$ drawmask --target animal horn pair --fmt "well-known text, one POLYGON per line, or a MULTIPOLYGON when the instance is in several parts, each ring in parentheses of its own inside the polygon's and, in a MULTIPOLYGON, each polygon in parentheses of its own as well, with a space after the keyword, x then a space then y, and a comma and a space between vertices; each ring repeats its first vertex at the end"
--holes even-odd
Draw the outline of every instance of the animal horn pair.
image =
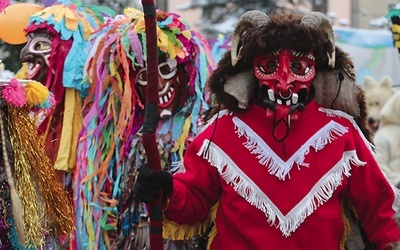
MULTIPOLYGON (((238 49, 240 38, 246 31, 249 27, 259 28, 264 26, 268 23, 270 19, 264 12, 257 10, 253 10, 245 13, 241 16, 232 36, 231 49, 231 60, 232 66, 235 66, 237 62, 241 59, 242 55, 242 45, 238 49)), ((327 53, 328 61, 328 65, 334 69, 335 63, 335 41, 333 28, 330 22, 323 13, 317 12, 311 12, 302 17, 301 24, 315 28, 319 28, 323 30, 326 34, 333 47, 332 53, 327 53)))

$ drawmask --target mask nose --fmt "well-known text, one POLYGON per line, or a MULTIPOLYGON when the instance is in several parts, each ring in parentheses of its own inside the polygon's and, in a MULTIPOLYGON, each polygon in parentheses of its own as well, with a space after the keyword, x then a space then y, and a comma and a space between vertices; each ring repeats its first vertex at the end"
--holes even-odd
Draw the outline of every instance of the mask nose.
POLYGON ((22 59, 27 52, 28 48, 27 50, 28 44, 26 44, 21 50, 20 55, 20 59, 22 59))
POLYGON ((280 95, 283 99, 289 99, 292 93, 293 85, 291 84, 294 80, 290 71, 290 63, 289 59, 285 56, 283 56, 280 61, 279 67, 276 76, 277 74, 277 83, 275 86, 276 93, 280 95))
POLYGON ((294 87, 289 77, 288 77, 283 76, 279 78, 276 85, 275 86, 275 93, 285 100, 290 99, 293 93, 293 89, 294 87))

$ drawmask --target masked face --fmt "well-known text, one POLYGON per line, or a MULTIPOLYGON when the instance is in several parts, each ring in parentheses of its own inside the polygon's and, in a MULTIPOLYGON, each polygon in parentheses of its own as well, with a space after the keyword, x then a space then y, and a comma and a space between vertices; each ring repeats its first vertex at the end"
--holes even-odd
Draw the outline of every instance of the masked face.
MULTIPOLYGON (((159 99, 158 104, 158 112, 161 119, 167 119, 177 111, 183 104, 186 99, 187 95, 187 91, 184 83, 180 83, 179 75, 183 73, 183 69, 179 68, 175 59, 171 60, 167 59, 165 60, 160 60, 158 67, 159 74, 158 81, 158 95, 159 99)), ((147 73, 146 68, 142 68, 144 69, 139 70, 136 77, 137 82, 137 86, 140 97, 143 103, 146 103, 147 73)))
POLYGON ((273 52, 271 55, 263 55, 257 56, 254 60, 254 73, 260 84, 260 101, 267 111, 266 116, 274 119, 274 127, 273 134, 276 140, 281 141, 285 139, 289 132, 290 124, 291 119, 297 119, 300 111, 305 107, 310 88, 311 83, 315 75, 315 59, 312 53, 307 55, 288 49, 273 52))
POLYGON ((48 33, 44 31, 40 31, 36 32, 33 32, 27 35, 27 43, 21 51, 20 57, 22 62, 28 62, 27 79, 34 80, 43 83, 45 83, 49 66, 49 59, 51 51, 52 45, 52 36, 48 33))

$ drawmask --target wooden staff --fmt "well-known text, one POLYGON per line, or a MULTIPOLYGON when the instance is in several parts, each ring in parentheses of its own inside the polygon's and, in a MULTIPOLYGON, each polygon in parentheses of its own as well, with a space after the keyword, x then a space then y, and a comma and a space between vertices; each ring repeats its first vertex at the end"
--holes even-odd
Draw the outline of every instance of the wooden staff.
MULTIPOLYGON (((146 64, 147 70, 147 89, 145 111, 145 116, 142 130, 143 136, 143 145, 146 152, 147 162, 150 168, 155 172, 161 170, 160 157, 156 141, 156 137, 155 133, 157 128, 159 118, 157 109, 158 107, 158 49, 157 42, 156 19, 156 10, 154 0, 142 0, 143 9, 145 21, 146 46, 147 54, 146 64)), ((161 195, 154 203, 149 206, 150 224, 150 246, 152 250, 163 250, 162 225, 162 218, 161 195)))

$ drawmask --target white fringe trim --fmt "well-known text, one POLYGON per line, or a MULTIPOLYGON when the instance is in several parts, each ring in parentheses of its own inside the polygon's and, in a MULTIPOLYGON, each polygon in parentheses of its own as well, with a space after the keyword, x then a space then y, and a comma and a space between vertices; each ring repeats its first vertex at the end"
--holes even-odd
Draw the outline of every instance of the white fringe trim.
POLYGON ((284 215, 281 212, 262 190, 234 163, 231 158, 227 155, 215 144, 205 139, 201 148, 197 154, 207 160, 212 166, 216 167, 224 181, 233 186, 234 190, 248 202, 264 213, 269 224, 275 226, 281 230, 283 236, 288 237, 296 230, 305 219, 309 216, 320 206, 330 199, 336 188, 342 184, 343 176, 350 177, 351 164, 358 166, 364 166, 365 162, 360 161, 357 156, 355 151, 348 151, 343 153, 342 159, 325 174, 314 186, 310 191, 288 214, 284 215))
POLYGON ((202 131, 203 131, 212 124, 213 124, 215 120, 222 117, 226 115, 232 115, 232 112, 227 109, 222 109, 224 110, 221 110, 217 113, 213 115, 214 116, 210 118, 201 130, 202 131))
POLYGON ((341 117, 345 118, 351 122, 353 126, 357 131, 376 159, 376 154, 374 150, 375 148, 375 146, 370 142, 367 139, 364 135, 354 119, 354 117, 342 111, 338 110, 329 109, 325 108, 319 108, 319 111, 326 113, 327 116, 330 117, 341 117))
POLYGON ((237 117, 233 117, 233 121, 237 129, 236 133, 237 133, 239 137, 244 136, 248 139, 243 145, 253 154, 256 154, 260 164, 268 167, 268 172, 273 175, 284 181, 292 168, 294 163, 296 163, 298 167, 303 166, 308 166, 309 164, 304 162, 305 157, 309 152, 310 147, 314 148, 317 151, 322 150, 326 145, 344 134, 348 132, 347 128, 333 121, 331 121, 318 131, 310 138, 286 161, 282 160, 264 141, 263 139, 258 136, 256 132, 252 130, 249 126, 237 117))

